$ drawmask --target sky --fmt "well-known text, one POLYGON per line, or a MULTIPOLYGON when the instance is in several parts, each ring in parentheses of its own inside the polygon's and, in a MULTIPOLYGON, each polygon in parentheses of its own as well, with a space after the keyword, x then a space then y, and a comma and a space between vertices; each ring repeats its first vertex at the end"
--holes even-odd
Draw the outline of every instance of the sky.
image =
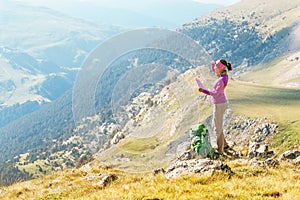
POLYGON ((8 1, 15 1, 36 6, 47 7, 61 12, 70 16, 77 17, 84 19, 92 20, 96 22, 103 22, 109 24, 114 24, 131 27, 150 26, 157 26, 167 28, 175 28, 200 16, 215 9, 217 7, 227 6, 238 2, 242 0, 164 0, 5 0, 8 1), (196 6, 195 2, 207 4, 208 6, 202 5, 196 6), (181 16, 177 14, 181 12, 181 16), (213 4, 215 5, 208 5, 208 4, 213 4))
MULTIPOLYGON (((115 6, 117 5, 121 7, 126 6, 133 6, 137 0, 16 0, 16 1, 29 3, 35 5, 55 7, 59 6, 63 4, 67 5, 68 4, 72 5, 72 3, 81 2, 87 2, 108 6, 115 6)), ((240 1, 242 0, 208 0, 210 1, 204 0, 193 0, 195 1, 208 4, 226 5, 230 5, 240 1)), ((152 3, 155 2, 161 2, 162 0, 138 0, 138 2, 143 2, 143 4, 146 4, 150 2, 152 3)), ((163 0, 165 2, 172 2, 175 0, 163 0)))
POLYGON ((195 1, 203 3, 208 3, 208 2, 212 4, 225 5, 231 5, 235 3, 242 1, 240 0, 208 0, 210 1, 206 0, 195 0, 195 1))

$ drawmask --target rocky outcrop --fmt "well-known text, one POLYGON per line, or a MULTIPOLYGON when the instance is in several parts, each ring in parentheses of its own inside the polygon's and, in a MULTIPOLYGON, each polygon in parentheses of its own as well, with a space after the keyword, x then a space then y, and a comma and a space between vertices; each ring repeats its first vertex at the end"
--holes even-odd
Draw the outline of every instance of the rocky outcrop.
MULTIPOLYGON (((255 157, 248 161, 250 166, 254 166, 269 167, 274 167, 278 165, 283 162, 287 162, 295 165, 299 165, 300 163, 300 151, 296 150, 289 150, 280 155, 278 159, 274 158, 275 156, 268 158, 264 160, 258 160, 262 157, 256 157, 260 154, 252 154, 250 155, 255 155, 257 156, 255 157)), ((265 151, 264 150, 263 155, 268 155, 268 151, 265 151)), ((264 148, 263 148, 261 149, 266 149, 264 148)))
POLYGON ((260 143, 256 142, 250 142, 249 147, 249 149, 247 157, 249 158, 253 158, 257 157, 262 158, 268 158, 274 155, 274 153, 273 151, 269 151, 268 149, 268 145, 266 144, 260 145, 260 143))
MULTIPOLYGON (((192 152, 187 150, 182 153, 180 157, 165 170, 161 168, 154 171, 154 174, 165 173, 166 178, 173 178, 184 175, 198 174, 207 175, 213 174, 215 172, 219 172, 234 173, 231 169, 226 163, 219 160, 213 160, 208 158, 204 159, 194 159, 198 156, 190 157, 189 156, 192 152)), ((236 159, 237 162, 241 162, 248 165, 252 167, 275 167, 279 165, 283 162, 287 162, 296 165, 300 165, 300 151, 296 150, 290 150, 285 152, 279 156, 279 159, 275 158, 273 151, 268 151, 268 145, 261 145, 261 146, 257 143, 251 143, 252 150, 249 153, 247 157, 248 159, 244 158, 236 159)))
MULTIPOLYGON (((230 148, 234 156, 228 157, 227 158, 232 160, 241 159, 250 166, 255 167, 276 167, 282 162, 288 162, 297 165, 300 163, 300 151, 296 150, 290 150, 280 155, 279 158, 275 155, 274 151, 270 150, 267 142, 269 137, 272 136, 278 132, 278 126, 275 122, 271 122, 266 118, 253 119, 241 116, 233 116, 230 110, 226 114, 225 126, 224 128, 227 141, 232 148, 230 148), (243 147, 247 150, 247 154, 242 154, 233 149, 243 147)), ((167 178, 171 178, 183 175, 198 174, 211 174, 217 171, 225 171, 231 173, 233 173, 226 163, 219 160, 213 160, 208 158, 204 159, 195 159, 200 157, 195 152, 190 149, 190 142, 183 142, 177 146, 177 161, 170 165, 170 167, 164 172, 167 178)), ((209 122, 212 118, 210 117, 203 123, 207 124, 208 129, 212 130, 209 126, 209 122)), ((230 155, 224 154, 225 158, 230 155)))
POLYGON ((258 167, 256 166, 265 167, 274 167, 280 164, 278 160, 274 158, 269 158, 265 160, 259 160, 258 158, 254 158, 248 161, 248 162, 250 166, 258 167))
POLYGON ((117 176, 112 174, 108 175, 104 175, 101 180, 97 183, 97 185, 105 187, 106 186, 110 183, 116 180, 117 180, 117 176))
POLYGON ((289 150, 285 152, 279 156, 279 160, 282 161, 290 162, 291 163, 296 165, 300 165, 300 151, 298 150, 289 150))
POLYGON ((167 178, 174 178, 179 176, 182 175, 201 174, 206 175, 213 174, 214 172, 223 171, 221 172, 233 173, 230 167, 226 164, 220 161, 208 159, 194 159, 190 160, 182 161, 177 161, 170 166, 166 171, 166 174, 165 172, 167 178))
MULTIPOLYGON (((251 144, 251 149, 256 149, 252 152, 255 153, 258 149, 257 145, 261 146, 262 144, 266 143, 266 139, 278 133, 278 126, 275 121, 271 121, 265 117, 256 119, 239 115, 234 115, 230 109, 228 109, 225 114, 224 127, 224 132, 226 140, 230 141, 233 146, 237 146, 242 148, 247 147, 251 144)), ((259 149, 259 151, 263 151, 263 149, 259 149)))

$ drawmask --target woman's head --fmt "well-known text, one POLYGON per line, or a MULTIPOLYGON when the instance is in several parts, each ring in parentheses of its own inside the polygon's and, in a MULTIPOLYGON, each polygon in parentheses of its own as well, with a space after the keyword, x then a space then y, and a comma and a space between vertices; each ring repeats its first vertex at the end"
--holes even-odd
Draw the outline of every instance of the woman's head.
POLYGON ((212 70, 218 75, 223 74, 221 73, 226 72, 226 67, 228 71, 231 71, 232 70, 232 66, 230 62, 228 62, 224 59, 219 59, 221 60, 217 60, 217 61, 212 63, 212 70))

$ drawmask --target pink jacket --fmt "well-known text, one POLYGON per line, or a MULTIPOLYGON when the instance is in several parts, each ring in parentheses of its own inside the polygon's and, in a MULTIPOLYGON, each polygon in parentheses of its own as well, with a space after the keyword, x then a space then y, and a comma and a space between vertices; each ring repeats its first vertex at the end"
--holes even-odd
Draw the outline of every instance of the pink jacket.
POLYGON ((227 101, 226 97, 224 93, 224 91, 227 85, 228 81, 228 75, 226 74, 217 79, 213 86, 213 90, 211 91, 207 90, 203 90, 203 94, 204 93, 212 96, 212 100, 213 104, 217 104, 226 103, 227 101))

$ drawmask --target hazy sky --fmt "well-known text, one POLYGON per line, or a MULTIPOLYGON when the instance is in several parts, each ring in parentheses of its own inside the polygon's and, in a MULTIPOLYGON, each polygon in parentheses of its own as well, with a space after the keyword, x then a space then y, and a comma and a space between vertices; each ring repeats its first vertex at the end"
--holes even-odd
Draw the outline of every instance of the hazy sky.
POLYGON ((230 5, 238 2, 242 0, 165 0, 0 0, 3 2, 15 1, 32 5, 37 6, 49 7, 50 8, 61 12, 70 16, 93 20, 93 21, 104 22, 110 24, 115 24, 129 26, 157 26, 171 28, 175 28, 200 16, 201 15, 211 11, 217 7, 230 5), (200 6, 193 5, 193 1, 208 4, 216 4, 211 6, 200 6), (181 16, 177 14, 181 12, 181 16))
POLYGON ((240 0, 193 0, 195 1, 203 3, 208 3, 208 2, 212 4, 225 5, 229 5, 242 1, 240 0))
MULTIPOLYGON (((15 1, 23 2, 32 3, 30 4, 38 5, 55 7, 57 6, 58 7, 63 4, 68 4, 72 5, 72 3, 77 2, 89 2, 107 6, 116 6, 120 7, 125 6, 132 6, 136 4, 136 2, 142 3, 145 4, 156 2, 169 2, 171 3, 175 1, 173 0, 17 0, 15 1)), ((212 4, 225 5, 230 5, 240 1, 242 0, 193 0, 199 2, 212 4)))

